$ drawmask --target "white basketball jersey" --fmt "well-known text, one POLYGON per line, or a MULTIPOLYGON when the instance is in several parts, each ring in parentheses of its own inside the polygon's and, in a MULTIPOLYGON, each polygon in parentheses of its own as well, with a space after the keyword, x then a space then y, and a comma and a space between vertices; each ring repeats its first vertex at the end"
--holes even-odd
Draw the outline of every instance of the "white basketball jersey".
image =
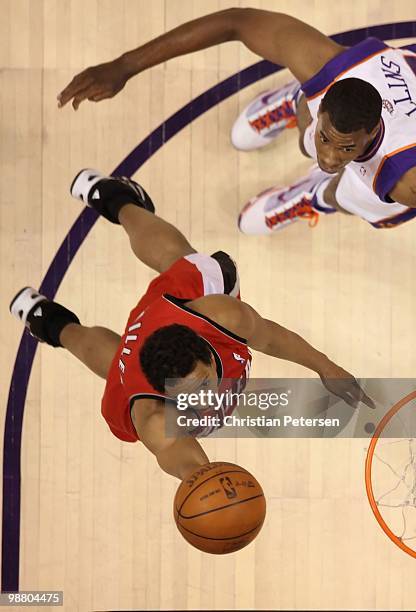
MULTIPOLYGON (((331 85, 338 80, 354 77, 370 82, 379 92, 383 100, 381 129, 365 153, 348 165, 346 170, 354 172, 359 181, 378 196, 380 212, 379 221, 373 224, 377 227, 387 227, 398 224, 416 216, 416 211, 395 202, 390 202, 388 195, 402 175, 412 167, 416 167, 416 45, 405 48, 391 48, 385 43, 375 38, 370 38, 348 49, 328 62, 321 70, 302 86, 315 126, 320 102, 331 85)), ((316 160, 316 150, 313 141, 315 129, 308 131, 310 143, 305 137, 305 147, 316 160)), ((377 217, 377 209, 372 216, 370 222, 377 217)))

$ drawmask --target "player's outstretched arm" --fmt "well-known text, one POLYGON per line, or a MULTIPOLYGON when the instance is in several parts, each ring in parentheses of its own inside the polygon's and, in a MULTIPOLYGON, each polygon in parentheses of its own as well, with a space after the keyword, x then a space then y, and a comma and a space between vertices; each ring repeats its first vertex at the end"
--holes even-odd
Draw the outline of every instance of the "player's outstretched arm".
POLYGON ((115 96, 131 77, 149 68, 160 64, 172 58, 187 54, 229 41, 240 41, 256 54, 275 63, 289 68, 296 78, 303 82, 307 80, 317 73, 323 65, 344 49, 316 29, 297 19, 285 14, 255 9, 233 8, 211 14, 186 23, 111 61, 88 68, 75 76, 58 96, 58 105, 63 106, 71 100, 75 110, 83 100, 98 101, 115 96))
POLYGON ((209 460, 202 447, 196 439, 189 436, 185 437, 171 438, 166 436, 165 423, 165 405, 159 401, 142 399, 144 400, 136 400, 132 410, 132 418, 138 435, 142 443, 154 454, 159 465, 163 471, 182 480, 192 471, 209 462, 209 460))
POLYGON ((249 346, 266 354, 300 364, 318 373, 324 385, 328 390, 341 398, 350 405, 355 406, 361 401, 370 407, 375 408, 373 401, 368 397, 360 387, 354 376, 332 361, 324 354, 313 347, 299 335, 270 320, 262 318, 249 304, 241 303, 240 312, 240 326, 247 326, 248 332, 247 339, 249 346))
POLYGON ((333 362, 324 354, 313 347, 299 335, 270 320, 263 318, 249 305, 229 296, 211 295, 192 302, 192 308, 212 318, 223 326, 239 336, 245 338, 250 347, 271 356, 300 364, 318 373, 323 383, 328 390, 341 398, 349 404, 355 406, 360 400, 374 409, 374 403, 359 386, 354 376, 333 362))

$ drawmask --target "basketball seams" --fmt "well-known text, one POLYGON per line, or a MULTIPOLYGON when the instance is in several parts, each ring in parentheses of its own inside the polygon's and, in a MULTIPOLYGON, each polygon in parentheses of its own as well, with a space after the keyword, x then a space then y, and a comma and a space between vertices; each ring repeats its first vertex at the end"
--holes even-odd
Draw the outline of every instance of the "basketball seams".
POLYGON ((261 486, 253 475, 241 466, 222 461, 214 470, 195 471, 182 482, 176 494, 173 506, 175 522, 178 529, 187 542, 203 552, 214 554, 224 554, 238 551, 254 540, 261 529, 265 519, 266 503, 261 486), (184 508, 188 503, 189 516, 184 514, 184 508), (234 491, 231 496, 228 490, 228 485, 234 491), (220 490, 224 489, 226 496, 220 490), (183 494, 184 498, 180 501, 183 494))
POLYGON ((264 519, 258 523, 255 527, 244 533, 237 536, 231 536, 223 538, 217 538, 201 535, 190 530, 185 527, 181 524, 179 524, 181 529, 192 535, 193 535, 202 539, 216 541, 221 541, 234 540, 248 535, 261 528, 263 524, 264 519))
MULTIPOLYGON (((212 475, 208 478, 199 483, 195 488, 191 488, 191 489, 183 500, 179 508, 179 509, 175 506, 176 511, 177 511, 179 515, 181 511, 183 506, 191 494, 192 494, 201 486, 205 483, 214 478, 218 476, 220 476, 224 474, 236 473, 240 473, 249 474, 246 470, 242 469, 238 469, 240 470, 228 470, 215 474, 212 475)), ((253 478, 254 478, 251 474, 249 475, 253 478)))
POLYGON ((201 513, 189 516, 185 516, 178 510, 178 517, 186 520, 191 519, 197 518, 208 514, 229 508, 231 508, 235 506, 265 496, 261 493, 251 497, 236 501, 230 504, 225 505, 220 507, 205 511, 201 513))

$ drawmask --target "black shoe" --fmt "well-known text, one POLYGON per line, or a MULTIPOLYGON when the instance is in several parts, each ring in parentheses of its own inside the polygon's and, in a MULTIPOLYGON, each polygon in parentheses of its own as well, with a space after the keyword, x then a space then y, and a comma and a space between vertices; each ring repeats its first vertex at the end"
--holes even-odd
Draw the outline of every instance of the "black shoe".
POLYGON ((81 323, 75 314, 56 302, 49 300, 34 289, 30 287, 25 287, 14 297, 9 307, 10 312, 28 328, 31 335, 40 341, 55 347, 62 346, 59 339, 60 334, 63 328, 69 323, 81 323))
POLYGON ((134 204, 153 213, 155 212, 155 208, 151 199, 142 187, 137 183, 125 177, 106 177, 97 171, 90 169, 84 169, 78 173, 71 185, 70 192, 73 197, 82 201, 87 205, 93 208, 112 223, 119 224, 118 216, 119 212, 123 205, 128 204, 134 204))

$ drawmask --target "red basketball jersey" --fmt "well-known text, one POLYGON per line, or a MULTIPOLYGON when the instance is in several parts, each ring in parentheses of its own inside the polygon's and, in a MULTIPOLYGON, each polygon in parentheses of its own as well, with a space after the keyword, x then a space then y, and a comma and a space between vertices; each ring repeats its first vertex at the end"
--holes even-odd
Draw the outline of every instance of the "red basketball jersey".
MULTIPOLYGON (((188 301, 165 294, 143 309, 140 303, 131 313, 123 337, 112 364, 102 405, 102 413, 112 432, 122 440, 133 442, 139 440, 131 419, 130 411, 134 401, 141 398, 159 399, 163 401, 169 398, 153 388, 146 378, 140 366, 139 353, 147 337, 160 328, 173 324, 180 324, 189 327, 205 340, 209 345, 215 358, 221 391, 225 391, 224 383, 229 379, 236 381, 238 390, 242 390, 248 377, 251 364, 251 354, 245 340, 222 327, 207 317, 193 311, 184 304, 188 301), (117 363, 119 368, 112 367, 117 363), (116 378, 118 369, 118 381, 116 378)), ((224 409, 223 416, 231 413, 235 407, 231 406, 224 409)))

